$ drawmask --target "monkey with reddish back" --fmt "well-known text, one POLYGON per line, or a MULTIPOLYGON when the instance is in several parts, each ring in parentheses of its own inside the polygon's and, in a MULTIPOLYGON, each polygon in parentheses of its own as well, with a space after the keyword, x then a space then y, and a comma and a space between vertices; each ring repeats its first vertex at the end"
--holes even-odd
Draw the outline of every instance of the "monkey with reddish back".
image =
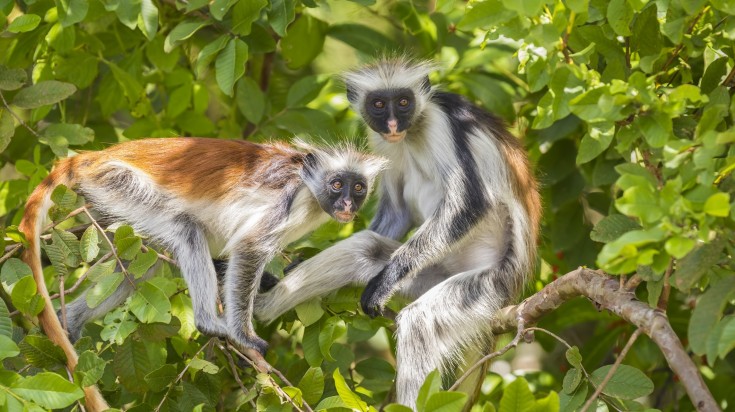
MULTIPOLYGON (((45 333, 66 352, 71 371, 76 366, 77 356, 55 313, 44 284, 40 252, 40 232, 51 202, 50 195, 59 184, 75 189, 103 216, 130 224, 135 230, 173 253, 189 288, 197 328, 205 334, 229 338, 241 346, 265 352, 268 344, 254 333, 252 322, 253 303, 265 266, 284 246, 302 237, 332 217, 341 222, 351 221, 366 198, 376 176, 386 163, 383 158, 358 152, 348 147, 314 147, 301 143, 302 151, 283 144, 256 144, 243 141, 189 138, 142 139, 120 144, 98 152, 88 152, 60 160, 47 178, 43 180, 29 198, 20 229, 27 236, 29 247, 23 256, 31 268, 47 306, 39 317, 45 333), (224 283, 224 318, 217 313, 218 282, 211 256, 229 256, 224 283)), ((94 309, 87 307, 84 295, 67 306, 69 336, 76 340, 85 322, 100 316, 124 301, 135 289, 124 281, 113 294, 94 309)), ((87 396, 88 405, 95 400, 87 396)))

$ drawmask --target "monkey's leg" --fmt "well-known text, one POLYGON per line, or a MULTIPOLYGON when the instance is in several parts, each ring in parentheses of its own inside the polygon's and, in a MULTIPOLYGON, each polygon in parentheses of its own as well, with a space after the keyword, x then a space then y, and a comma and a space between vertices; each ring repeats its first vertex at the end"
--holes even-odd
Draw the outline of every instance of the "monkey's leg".
POLYGON ((268 346, 267 342, 256 335, 252 322, 254 301, 260 284, 260 278, 267 263, 272 255, 269 251, 276 249, 266 247, 262 245, 256 246, 257 242, 242 242, 241 250, 233 252, 229 261, 225 278, 225 314, 229 335, 240 345, 258 350, 261 354, 265 354, 268 346))
POLYGON ((169 233, 167 246, 173 253, 180 267, 182 275, 186 282, 192 302, 195 318, 196 327, 201 332, 211 336, 228 337, 227 328, 223 319, 218 316, 217 311, 218 283, 214 265, 211 258, 207 241, 203 231, 197 224, 187 217, 182 217, 173 221, 169 233))
POLYGON ((255 304, 255 315, 262 321, 271 322, 280 315, 301 303, 316 297, 322 296, 349 284, 364 285, 384 267, 392 252, 399 247, 400 243, 368 230, 364 230, 338 243, 295 267, 290 273, 268 292, 257 296, 255 304))
MULTIPOLYGON (((71 303, 66 305, 66 312, 67 326, 69 337, 72 342, 76 342, 80 337, 84 326, 87 322, 100 318, 110 311, 121 305, 135 290, 132 284, 125 278, 112 295, 107 298, 94 308, 90 308, 87 304, 86 298, 88 291, 86 291, 71 303)), ((132 280, 136 286, 140 283, 151 278, 161 263, 157 263, 144 274, 141 278, 132 280)), ((60 318, 60 313, 57 313, 60 318)))
POLYGON ((493 277, 499 273, 489 270, 479 269, 458 274, 437 285, 401 311, 397 319, 398 326, 396 334, 397 348, 397 375, 396 382, 398 402, 414 408, 419 389, 429 373, 436 369, 443 373, 450 372, 457 365, 461 363, 464 351, 481 350, 491 338, 489 327, 492 317, 496 311, 500 309, 504 298, 497 292, 493 277))

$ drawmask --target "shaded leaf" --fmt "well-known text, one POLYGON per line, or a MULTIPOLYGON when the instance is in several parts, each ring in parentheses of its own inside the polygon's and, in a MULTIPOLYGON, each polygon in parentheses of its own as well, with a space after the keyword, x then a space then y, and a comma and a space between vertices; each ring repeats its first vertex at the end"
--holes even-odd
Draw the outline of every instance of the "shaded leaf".
POLYGON ((16 94, 13 100, 13 104, 21 108, 28 109, 32 109, 57 103, 69 97, 75 93, 77 89, 73 84, 61 82, 54 80, 48 80, 37 83, 21 90, 16 94))

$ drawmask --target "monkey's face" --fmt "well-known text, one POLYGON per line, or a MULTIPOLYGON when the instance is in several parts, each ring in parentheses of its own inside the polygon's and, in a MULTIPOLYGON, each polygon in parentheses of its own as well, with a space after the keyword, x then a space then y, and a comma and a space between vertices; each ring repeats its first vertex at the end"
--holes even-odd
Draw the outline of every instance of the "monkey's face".
POLYGON ((416 110, 416 105, 414 93, 409 88, 399 88, 395 89, 387 89, 372 91, 365 96, 363 116, 368 126, 373 130, 381 134, 384 139, 391 143, 398 142, 405 138, 407 131, 411 126, 416 110))
POLYGON ((339 222, 344 223, 352 221, 356 213, 362 205, 368 193, 368 186, 365 178, 358 173, 343 172, 330 176, 326 181, 326 186, 323 192, 319 197, 319 203, 323 210, 339 222))

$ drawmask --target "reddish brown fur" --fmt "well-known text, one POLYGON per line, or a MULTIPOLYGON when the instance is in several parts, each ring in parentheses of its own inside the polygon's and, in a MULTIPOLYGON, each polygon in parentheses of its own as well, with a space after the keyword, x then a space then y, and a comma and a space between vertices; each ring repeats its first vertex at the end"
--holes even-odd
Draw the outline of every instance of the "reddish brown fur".
MULTIPOLYGON (((59 161, 56 167, 42 183, 32 193, 27 202, 24 215, 19 227, 20 231, 25 234, 29 247, 23 254, 23 260, 31 267, 38 293, 44 299, 45 305, 38 317, 40 325, 51 341, 63 350, 67 359, 67 367, 72 373, 75 369, 78 361, 78 356, 56 314, 46 286, 41 264, 39 240, 36 231, 36 224, 44 218, 39 219, 40 210, 45 200, 53 189, 60 184, 68 184, 73 170, 71 158, 59 161)), ((85 404, 88 411, 94 412, 110 409, 96 385, 84 388, 85 396, 85 404)))
MULTIPOLYGON (((225 197, 239 184, 248 184, 250 176, 269 177, 263 184, 277 188, 282 186, 288 177, 298 172, 298 167, 303 161, 303 154, 283 144, 259 145, 242 141, 211 140, 192 138, 171 138, 167 139, 149 139, 119 144, 98 152, 86 152, 75 157, 59 160, 54 169, 29 197, 20 228, 28 240, 29 246, 23 257, 31 268, 40 293, 46 304, 38 319, 41 326, 52 342, 62 348, 66 354, 68 370, 73 371, 77 364, 78 356, 55 312, 45 284, 41 264, 40 247, 36 225, 42 225, 45 216, 39 216, 43 204, 55 187, 62 184, 73 188, 76 178, 95 179, 106 162, 118 160, 132 166, 149 175, 154 182, 186 199, 219 199, 225 197)), ((110 408, 95 385, 84 389, 87 410, 94 412, 110 408)))
MULTIPOLYGON (((295 174, 304 154, 282 144, 259 145, 244 141, 228 140, 219 140, 215 146, 211 140, 194 138, 169 138, 167 139, 147 139, 119 144, 100 152, 89 152, 76 157, 77 161, 81 166, 78 173, 85 174, 97 173, 103 163, 113 160, 120 160, 146 173, 159 185, 186 199, 194 200, 203 198, 216 200, 227 196, 234 187, 243 184, 250 185, 249 176, 283 175, 285 170, 295 174)), ((279 188, 284 182, 270 180, 264 183, 279 188)))
MULTIPOLYGON (((531 231, 533 240, 537 240, 542 211, 541 199, 538 190, 538 185, 532 171, 527 157, 523 149, 516 140, 513 145, 506 141, 501 141, 501 147, 508 164, 515 194, 518 199, 522 202, 523 206, 526 211, 529 218, 529 227, 531 231)), ((535 256, 535 244, 531 243, 528 247, 533 249, 532 256, 535 256)))

